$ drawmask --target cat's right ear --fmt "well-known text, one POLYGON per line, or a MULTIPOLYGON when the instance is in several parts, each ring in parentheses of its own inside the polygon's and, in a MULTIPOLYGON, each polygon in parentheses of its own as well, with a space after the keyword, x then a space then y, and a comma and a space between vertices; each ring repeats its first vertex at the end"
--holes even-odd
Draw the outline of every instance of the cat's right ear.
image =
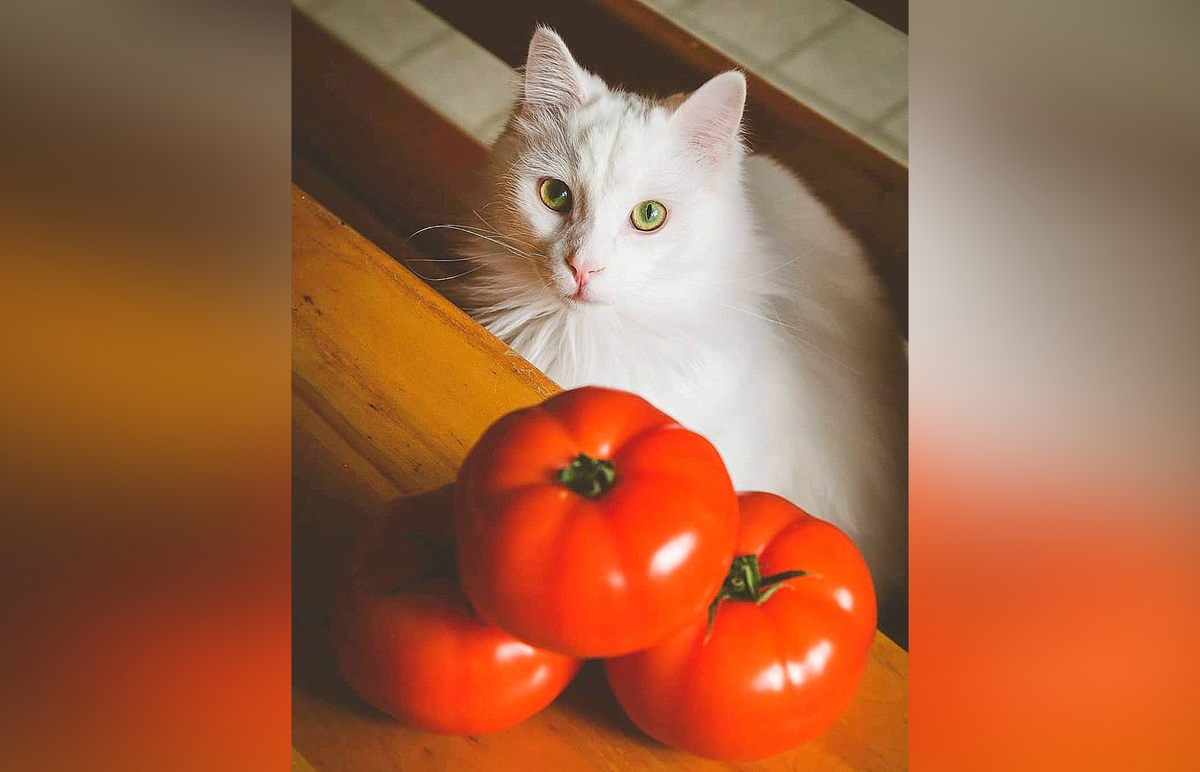
POLYGON ((537 111, 560 112, 583 103, 584 74, 560 36, 548 27, 539 25, 531 40, 524 68, 521 103, 523 109, 537 111))
POLYGON ((670 122, 689 148, 702 160, 711 163, 719 163, 730 156, 740 145, 740 126, 746 98, 746 79, 741 72, 730 70, 715 76, 681 102, 674 110, 670 122))

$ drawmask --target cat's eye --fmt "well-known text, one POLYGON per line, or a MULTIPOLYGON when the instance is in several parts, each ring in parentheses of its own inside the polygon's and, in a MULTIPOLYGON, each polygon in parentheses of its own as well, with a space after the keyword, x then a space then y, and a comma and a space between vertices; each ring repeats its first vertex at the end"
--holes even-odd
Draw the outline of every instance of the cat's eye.
POLYGON ((651 200, 647 200, 634 207, 631 214, 631 222, 640 231, 653 231, 662 226, 666 215, 666 209, 661 203, 651 200))
POLYGON ((571 192, 569 188, 563 181, 553 178, 546 178, 541 182, 539 190, 542 202, 549 208, 557 212, 567 212, 571 206, 571 192))

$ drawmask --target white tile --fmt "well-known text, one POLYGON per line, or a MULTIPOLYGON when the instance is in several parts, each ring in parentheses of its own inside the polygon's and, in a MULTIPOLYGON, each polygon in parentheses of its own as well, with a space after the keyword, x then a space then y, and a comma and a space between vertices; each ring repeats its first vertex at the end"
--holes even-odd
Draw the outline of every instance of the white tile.
POLYGON ((375 64, 385 66, 400 59, 451 29, 445 22, 412 0, 338 0, 330 4, 317 6, 313 13, 317 21, 375 64))
POLYGON ((802 40, 845 13, 845 7, 836 0, 699 0, 677 16, 689 28, 734 58, 745 59, 747 64, 765 64, 785 53, 802 40))
POLYGON ((833 103, 863 121, 874 122, 908 97, 907 66, 908 36, 864 12, 856 12, 848 21, 832 29, 791 57, 777 65, 776 70, 786 80, 833 103))
POLYGON ((908 108, 906 105, 905 108, 885 121, 879 126, 884 134, 903 146, 907 147, 908 141, 908 108))
POLYGON ((406 86, 453 122, 470 131, 480 131, 499 113, 512 107, 517 97, 517 81, 515 72, 503 62, 467 38, 456 34, 392 68, 391 73, 406 86))
POLYGON ((499 136, 505 127, 511 112, 507 110, 499 114, 488 120, 476 130, 471 133, 481 142, 490 146, 499 136))

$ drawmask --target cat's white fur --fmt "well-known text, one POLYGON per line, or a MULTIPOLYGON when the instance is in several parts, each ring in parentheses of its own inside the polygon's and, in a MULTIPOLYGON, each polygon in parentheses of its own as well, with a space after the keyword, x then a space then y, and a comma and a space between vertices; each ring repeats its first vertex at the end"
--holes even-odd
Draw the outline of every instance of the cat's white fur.
POLYGON ((907 551, 905 374, 901 343, 880 289, 856 242, 794 176, 770 158, 745 153, 739 136, 746 81, 737 71, 720 74, 689 96, 656 101, 610 89, 601 79, 579 67, 557 34, 541 27, 531 42, 520 103, 493 150, 485 199, 477 213, 477 233, 461 253, 472 262, 457 299, 494 333, 566 389, 592 383, 636 392, 716 444, 738 489, 773 491, 849 532, 868 558, 879 592, 885 625, 902 637, 907 551), (662 203, 668 212, 664 226, 649 234, 634 229, 629 216, 635 205, 649 198, 662 203), (573 192, 571 211, 552 212, 539 198, 539 181, 545 178, 563 179, 573 192), (582 300, 567 262, 596 267, 582 300))

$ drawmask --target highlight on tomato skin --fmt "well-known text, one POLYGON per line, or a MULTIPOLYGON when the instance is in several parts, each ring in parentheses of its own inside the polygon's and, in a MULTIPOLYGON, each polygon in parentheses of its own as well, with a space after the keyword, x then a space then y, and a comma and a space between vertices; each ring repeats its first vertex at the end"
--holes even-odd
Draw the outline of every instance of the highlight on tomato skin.
POLYGON ((576 659, 534 647, 479 619, 470 607, 457 580, 450 536, 452 485, 433 492, 392 502, 383 516, 362 530, 343 581, 333 619, 336 658, 343 676, 364 700, 397 720, 435 733, 466 735, 500 730, 530 717, 552 702, 570 682, 582 664, 576 659))
POLYGON ((737 535, 738 504, 730 477, 716 449, 707 439, 686 429, 637 395, 615 389, 584 387, 557 394, 540 405, 510 413, 492 425, 471 450, 457 480, 455 512, 459 564, 465 591, 480 616, 534 645, 578 657, 595 658, 617 656, 657 644, 704 610, 727 573, 737 535))
POLYGON ((605 667, 612 690, 630 719, 652 738, 697 755, 724 761, 748 761, 772 756, 813 739, 830 727, 849 705, 862 679, 875 633, 876 605, 874 590, 864 559, 847 536, 831 524, 813 517, 781 497, 763 493, 744 493, 739 495, 741 518, 737 554, 709 612, 655 647, 606 661, 605 667))

